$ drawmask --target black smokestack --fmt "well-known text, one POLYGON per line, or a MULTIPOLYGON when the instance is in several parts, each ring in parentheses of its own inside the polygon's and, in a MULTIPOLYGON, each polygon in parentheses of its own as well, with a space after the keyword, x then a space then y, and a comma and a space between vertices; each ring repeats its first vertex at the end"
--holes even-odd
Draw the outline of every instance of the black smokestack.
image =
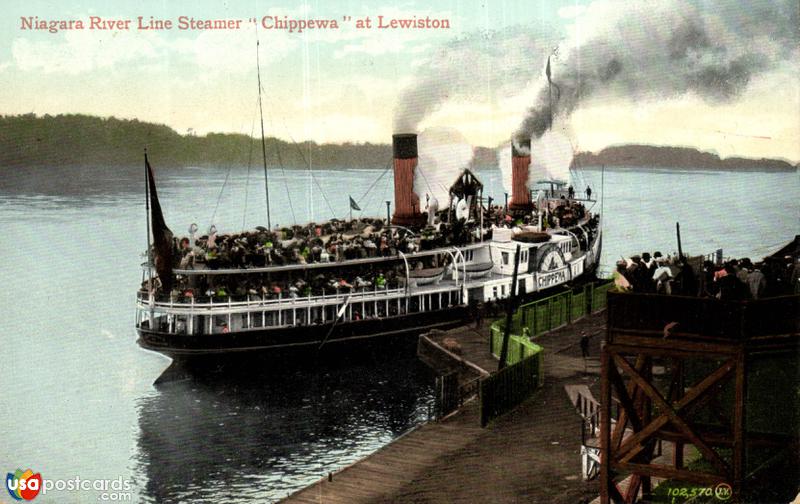
POLYGON ((403 134, 395 134, 392 136, 393 142, 393 159, 410 159, 418 157, 417 139, 417 135, 412 133, 405 133, 403 134))
POLYGON ((512 147, 512 157, 523 157, 531 155, 531 138, 525 138, 523 139, 512 139, 511 145, 512 147))

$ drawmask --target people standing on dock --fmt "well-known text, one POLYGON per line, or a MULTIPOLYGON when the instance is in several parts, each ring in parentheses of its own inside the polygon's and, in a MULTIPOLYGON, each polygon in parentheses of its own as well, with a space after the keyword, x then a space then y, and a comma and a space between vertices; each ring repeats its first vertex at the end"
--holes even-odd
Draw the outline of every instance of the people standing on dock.
POLYGON ((793 290, 792 292, 795 294, 800 294, 800 256, 794 260, 794 263, 790 277, 790 285, 793 290))
POLYGON ((756 300, 762 298, 766 287, 766 278, 765 276, 758 267, 754 267, 754 269, 747 274, 747 283, 752 299, 756 300))
POLYGON ((618 292, 625 292, 631 290, 631 284, 626 276, 626 261, 622 260, 616 263, 616 269, 612 275, 614 280, 615 288, 618 292))
POLYGON ((743 300, 748 298, 749 294, 747 289, 737 276, 733 265, 730 262, 725 265, 723 269, 718 272, 719 274, 716 279, 719 289, 716 297, 721 300, 743 300))
POLYGON ((585 359, 589 357, 589 338, 585 331, 581 331, 580 346, 583 358, 585 359))
POLYGON ((587 371, 587 360, 589 356, 589 337, 585 331, 581 331, 581 336, 579 344, 581 349, 582 356, 584 365, 584 373, 588 372, 587 371))
POLYGON ((484 306, 482 302, 478 302, 476 305, 475 318, 475 329, 481 329, 483 325, 483 314, 484 306))

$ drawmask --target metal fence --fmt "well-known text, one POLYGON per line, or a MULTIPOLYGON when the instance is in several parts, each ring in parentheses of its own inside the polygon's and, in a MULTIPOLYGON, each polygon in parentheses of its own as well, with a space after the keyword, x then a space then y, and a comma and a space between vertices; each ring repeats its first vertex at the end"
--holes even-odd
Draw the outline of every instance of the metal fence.
POLYGON ((538 351, 507 367, 487 377, 481 378, 479 384, 480 408, 480 421, 482 427, 486 426, 492 419, 496 418, 509 411, 526 399, 537 389, 540 384, 539 377, 543 369, 543 355, 540 347, 534 344, 538 351))
MULTIPOLYGON (((608 290, 614 286, 612 281, 604 281, 589 284, 578 290, 566 292, 520 306, 513 316, 507 351, 507 359, 508 367, 488 377, 481 378, 479 389, 481 412, 480 417, 482 426, 511 409, 527 398, 544 383, 543 348, 530 341, 533 338, 606 308, 606 297, 608 290)), ((501 320, 492 324, 490 338, 490 352, 496 356, 500 355, 505 327, 505 322, 501 320)))
POLYGON ((513 316, 511 332, 518 335, 527 335, 531 337, 535 337, 568 324, 589 314, 597 312, 607 307, 606 294, 613 286, 613 281, 602 281, 588 284, 579 290, 566 292, 520 306, 513 316))

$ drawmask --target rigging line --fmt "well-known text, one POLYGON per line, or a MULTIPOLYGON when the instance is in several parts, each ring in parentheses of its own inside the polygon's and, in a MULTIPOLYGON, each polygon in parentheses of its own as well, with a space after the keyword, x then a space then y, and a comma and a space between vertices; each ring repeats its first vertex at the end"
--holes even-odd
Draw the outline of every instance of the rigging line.
MULTIPOLYGON (((286 175, 285 167, 282 159, 282 155, 280 149, 280 140, 276 137, 274 137, 276 157, 278 162, 281 169, 283 180, 283 184, 286 192, 293 224, 296 225, 297 221, 295 213, 293 206, 291 195, 288 185, 288 178, 286 175)), ((272 123, 274 127, 274 122, 272 123)), ((285 127, 285 120, 284 125, 285 127)))
POLYGON ((225 179, 220 189, 215 206, 215 207, 210 220, 210 224, 214 224, 214 220, 221 200, 222 195, 229 179, 231 171, 231 164, 229 164, 225 179))
POLYGON ((425 183, 427 187, 431 194, 432 195, 433 195, 433 191, 428 181, 424 171, 421 167, 417 166, 417 169, 422 176, 425 183))
MULTIPOLYGON (((327 197, 323 188, 315 177, 314 172, 310 167, 310 164, 304 154, 302 150, 293 137, 289 131, 284 118, 284 126, 290 139, 297 149, 302 158, 304 163, 309 169, 312 179, 316 184, 319 188, 325 202, 334 218, 336 218, 336 214, 331 205, 327 197)), ((310 150, 310 144, 309 147, 310 150)))
POLYGON ((379 176, 370 186, 358 200, 355 201, 360 204, 362 201, 389 170, 391 167, 392 159, 387 164, 387 166, 379 176))
MULTIPOLYGON (((288 185, 288 178, 286 174, 285 166, 283 160, 280 148, 281 141, 276 137, 274 139, 275 147, 275 151, 278 163, 281 170, 283 181, 284 189, 285 189, 292 219, 293 224, 296 225, 297 223, 296 215, 294 210, 293 205, 291 194, 288 185)), ((274 125, 274 121, 272 124, 274 125)))
POLYGON ((280 141, 276 139, 276 152, 278 159, 279 165, 281 169, 283 179, 284 187, 286 192, 293 223, 295 226, 297 223, 297 221, 294 210, 290 191, 288 185, 288 179, 280 151, 280 141))
POLYGON ((380 175, 373 183, 371 187, 357 202, 360 207, 359 215, 359 219, 363 217, 364 213, 369 206, 372 202, 374 194, 372 190, 382 178, 383 174, 380 175))
MULTIPOLYGON (((383 201, 392 201, 392 192, 393 184, 391 178, 387 177, 386 181, 382 195, 383 197, 383 201)), ((387 224, 389 225, 392 223, 390 222, 387 224)), ((381 213, 377 214, 381 216, 381 213)))
POLYGON ((392 161, 391 158, 387 165, 387 166, 377 179, 375 179, 369 188, 365 192, 356 202, 361 208, 359 215, 359 219, 364 215, 365 210, 368 206, 368 202, 371 201, 371 192, 379 182, 391 168, 392 161))
POLYGON ((244 207, 242 223, 242 230, 245 230, 248 203, 249 183, 250 176, 252 164, 252 159, 254 139, 253 135, 254 131, 255 121, 255 111, 253 117, 251 124, 251 128, 248 158, 247 174, 245 182, 245 188, 244 207))
POLYGON ((257 48, 257 67, 258 89, 258 100, 260 116, 261 134, 262 153, 265 184, 265 192, 268 229, 271 229, 270 203, 269 198, 269 192, 268 173, 266 155, 266 149, 264 133, 263 108, 262 105, 262 88, 260 75, 259 48, 260 43, 258 39, 257 23, 256 26, 257 48))

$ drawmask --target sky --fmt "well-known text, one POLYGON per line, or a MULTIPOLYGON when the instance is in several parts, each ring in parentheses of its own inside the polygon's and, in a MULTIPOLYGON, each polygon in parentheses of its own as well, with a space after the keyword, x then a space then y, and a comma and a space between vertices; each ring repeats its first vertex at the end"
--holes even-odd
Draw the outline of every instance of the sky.
POLYGON ((545 68, 548 56, 552 57, 553 82, 567 89, 568 72, 582 83, 571 108, 558 118, 558 127, 569 134, 577 150, 592 150, 624 143, 691 146, 726 156, 775 157, 800 162, 800 74, 795 6, 788 14, 769 10, 770 2, 755 1, 742 8, 732 1, 672 0, 659 2, 494 0, 406 1, 214 2, 126 1, 3 1, 5 15, 0 23, 0 114, 40 114, 79 113, 164 123, 182 133, 235 132, 258 135, 256 44, 258 38, 266 134, 295 141, 387 143, 397 129, 418 131, 435 126, 457 128, 472 145, 495 146, 511 138, 546 85, 545 68), (21 17, 38 16, 40 20, 88 20, 89 16, 132 20, 130 30, 23 30, 21 17), (136 17, 177 20, 180 15, 200 19, 243 19, 242 30, 136 30, 136 17), (246 20, 265 16, 296 19, 337 19, 340 29, 305 30, 301 33, 255 27, 246 20), (377 15, 388 18, 447 18, 450 29, 376 29, 377 15), (709 86, 681 84, 683 79, 706 79, 712 70, 743 68, 748 74, 728 93, 713 92, 726 83, 713 79, 709 86), (597 66, 610 50, 623 65, 622 78, 603 81, 605 68, 597 66), (662 41, 666 57, 662 66, 657 56, 644 58, 654 41, 662 41), (370 16, 373 29, 356 29, 354 21, 370 16), (681 39, 689 43, 680 60, 674 58, 681 39), (691 31, 682 38, 673 37, 685 24, 691 31), (701 36, 691 29, 699 23, 701 36))

